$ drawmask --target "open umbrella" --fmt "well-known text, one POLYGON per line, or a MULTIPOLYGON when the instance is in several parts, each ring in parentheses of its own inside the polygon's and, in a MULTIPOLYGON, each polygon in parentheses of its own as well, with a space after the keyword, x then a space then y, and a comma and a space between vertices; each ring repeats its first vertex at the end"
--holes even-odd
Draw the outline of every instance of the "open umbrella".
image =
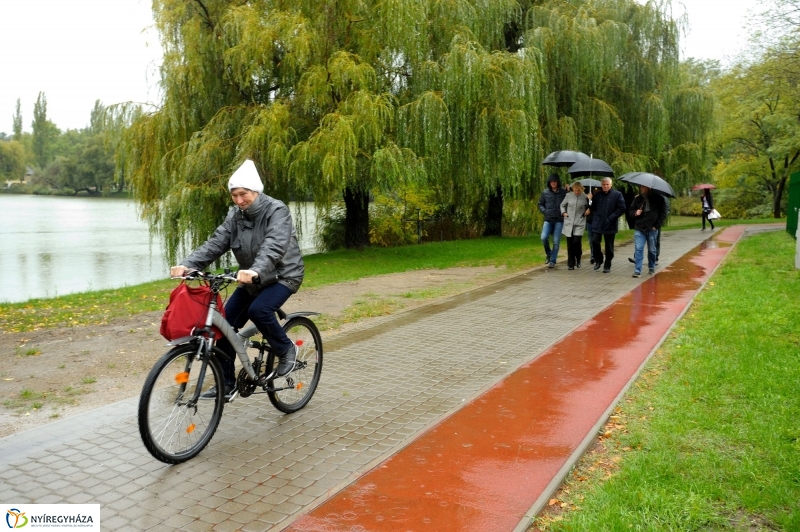
POLYGON ((542 165, 561 167, 568 167, 581 160, 589 160, 590 156, 578 151, 562 150, 560 151, 555 151, 551 153, 542 161, 542 165))
POLYGON ((585 187, 600 187, 602 183, 598 180, 590 178, 586 178, 578 180, 579 183, 585 187))
POLYGON ((655 174, 643 172, 631 172, 625 174, 619 178, 622 181, 632 184, 645 186, 657 193, 675 198, 676 196, 671 186, 663 179, 655 174))
POLYGON ((716 187, 713 185, 709 184, 702 183, 704 184, 699 184, 692 187, 692 191, 693 190, 715 189, 716 187))
POLYGON ((605 161, 598 159, 590 158, 587 160, 582 160, 578 161, 567 170, 567 173, 574 177, 592 176, 613 177, 614 173, 613 169, 605 161))

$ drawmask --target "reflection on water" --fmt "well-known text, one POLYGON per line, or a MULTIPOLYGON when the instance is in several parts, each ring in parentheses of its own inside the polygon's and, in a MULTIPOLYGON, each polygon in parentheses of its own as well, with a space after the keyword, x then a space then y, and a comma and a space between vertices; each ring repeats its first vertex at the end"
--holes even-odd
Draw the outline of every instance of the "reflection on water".
MULTIPOLYGON (((146 224, 138 219, 134 202, 130 200, 12 195, 0 195, 0 274, 5 281, 0 286, 0 302, 17 302, 35 298, 52 297, 78 292, 134 285, 166 277, 167 269, 159 240, 151 240, 146 224)), ((304 234, 300 243, 304 253, 313 252, 314 212, 312 207, 305 209, 304 234)), ((294 204, 291 212, 296 215, 294 204)))

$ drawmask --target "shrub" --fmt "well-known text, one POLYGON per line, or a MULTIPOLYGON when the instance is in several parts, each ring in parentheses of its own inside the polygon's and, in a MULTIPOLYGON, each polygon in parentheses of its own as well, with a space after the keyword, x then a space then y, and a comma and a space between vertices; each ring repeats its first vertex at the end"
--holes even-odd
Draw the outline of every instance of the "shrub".
POLYGON ((333 204, 331 208, 324 212, 319 211, 317 220, 318 228, 315 239, 315 247, 319 252, 328 251, 332 251, 343 248, 345 241, 344 237, 345 231, 345 208, 343 203, 333 204))
POLYGON ((542 225, 542 216, 537 207, 537 202, 530 200, 508 200, 504 202, 502 229, 504 236, 525 236, 534 233, 538 233, 542 225))

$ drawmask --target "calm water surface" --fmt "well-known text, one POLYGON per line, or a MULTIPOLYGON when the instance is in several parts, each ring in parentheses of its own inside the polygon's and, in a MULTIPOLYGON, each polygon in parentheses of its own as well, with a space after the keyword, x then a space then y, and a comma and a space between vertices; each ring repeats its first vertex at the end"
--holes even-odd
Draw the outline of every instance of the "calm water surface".
MULTIPOLYGON (((168 271, 159 240, 151 240, 146 223, 138 219, 134 201, 118 199, 81 198, 17 195, 0 195, 0 275, 4 281, 0 284, 0 302, 18 302, 34 298, 53 297, 83 291, 122 287, 165 278, 168 271)), ((302 238, 300 244, 306 254, 313 250, 312 237, 302 238)), ((305 222, 306 233, 313 234, 314 221, 313 216, 305 222)))

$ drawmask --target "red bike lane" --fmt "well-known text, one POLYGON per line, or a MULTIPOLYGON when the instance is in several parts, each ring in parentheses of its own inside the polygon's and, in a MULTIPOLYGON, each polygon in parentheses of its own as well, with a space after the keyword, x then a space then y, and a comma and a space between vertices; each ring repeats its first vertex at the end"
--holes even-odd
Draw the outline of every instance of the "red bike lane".
POLYGON ((571 466, 589 446, 628 386, 634 381, 642 367, 743 232, 744 226, 727 228, 642 283, 534 359, 526 363, 484 393, 419 436, 414 441, 285 529, 298 532, 357 531, 501 531, 524 530, 561 482, 571 466))

